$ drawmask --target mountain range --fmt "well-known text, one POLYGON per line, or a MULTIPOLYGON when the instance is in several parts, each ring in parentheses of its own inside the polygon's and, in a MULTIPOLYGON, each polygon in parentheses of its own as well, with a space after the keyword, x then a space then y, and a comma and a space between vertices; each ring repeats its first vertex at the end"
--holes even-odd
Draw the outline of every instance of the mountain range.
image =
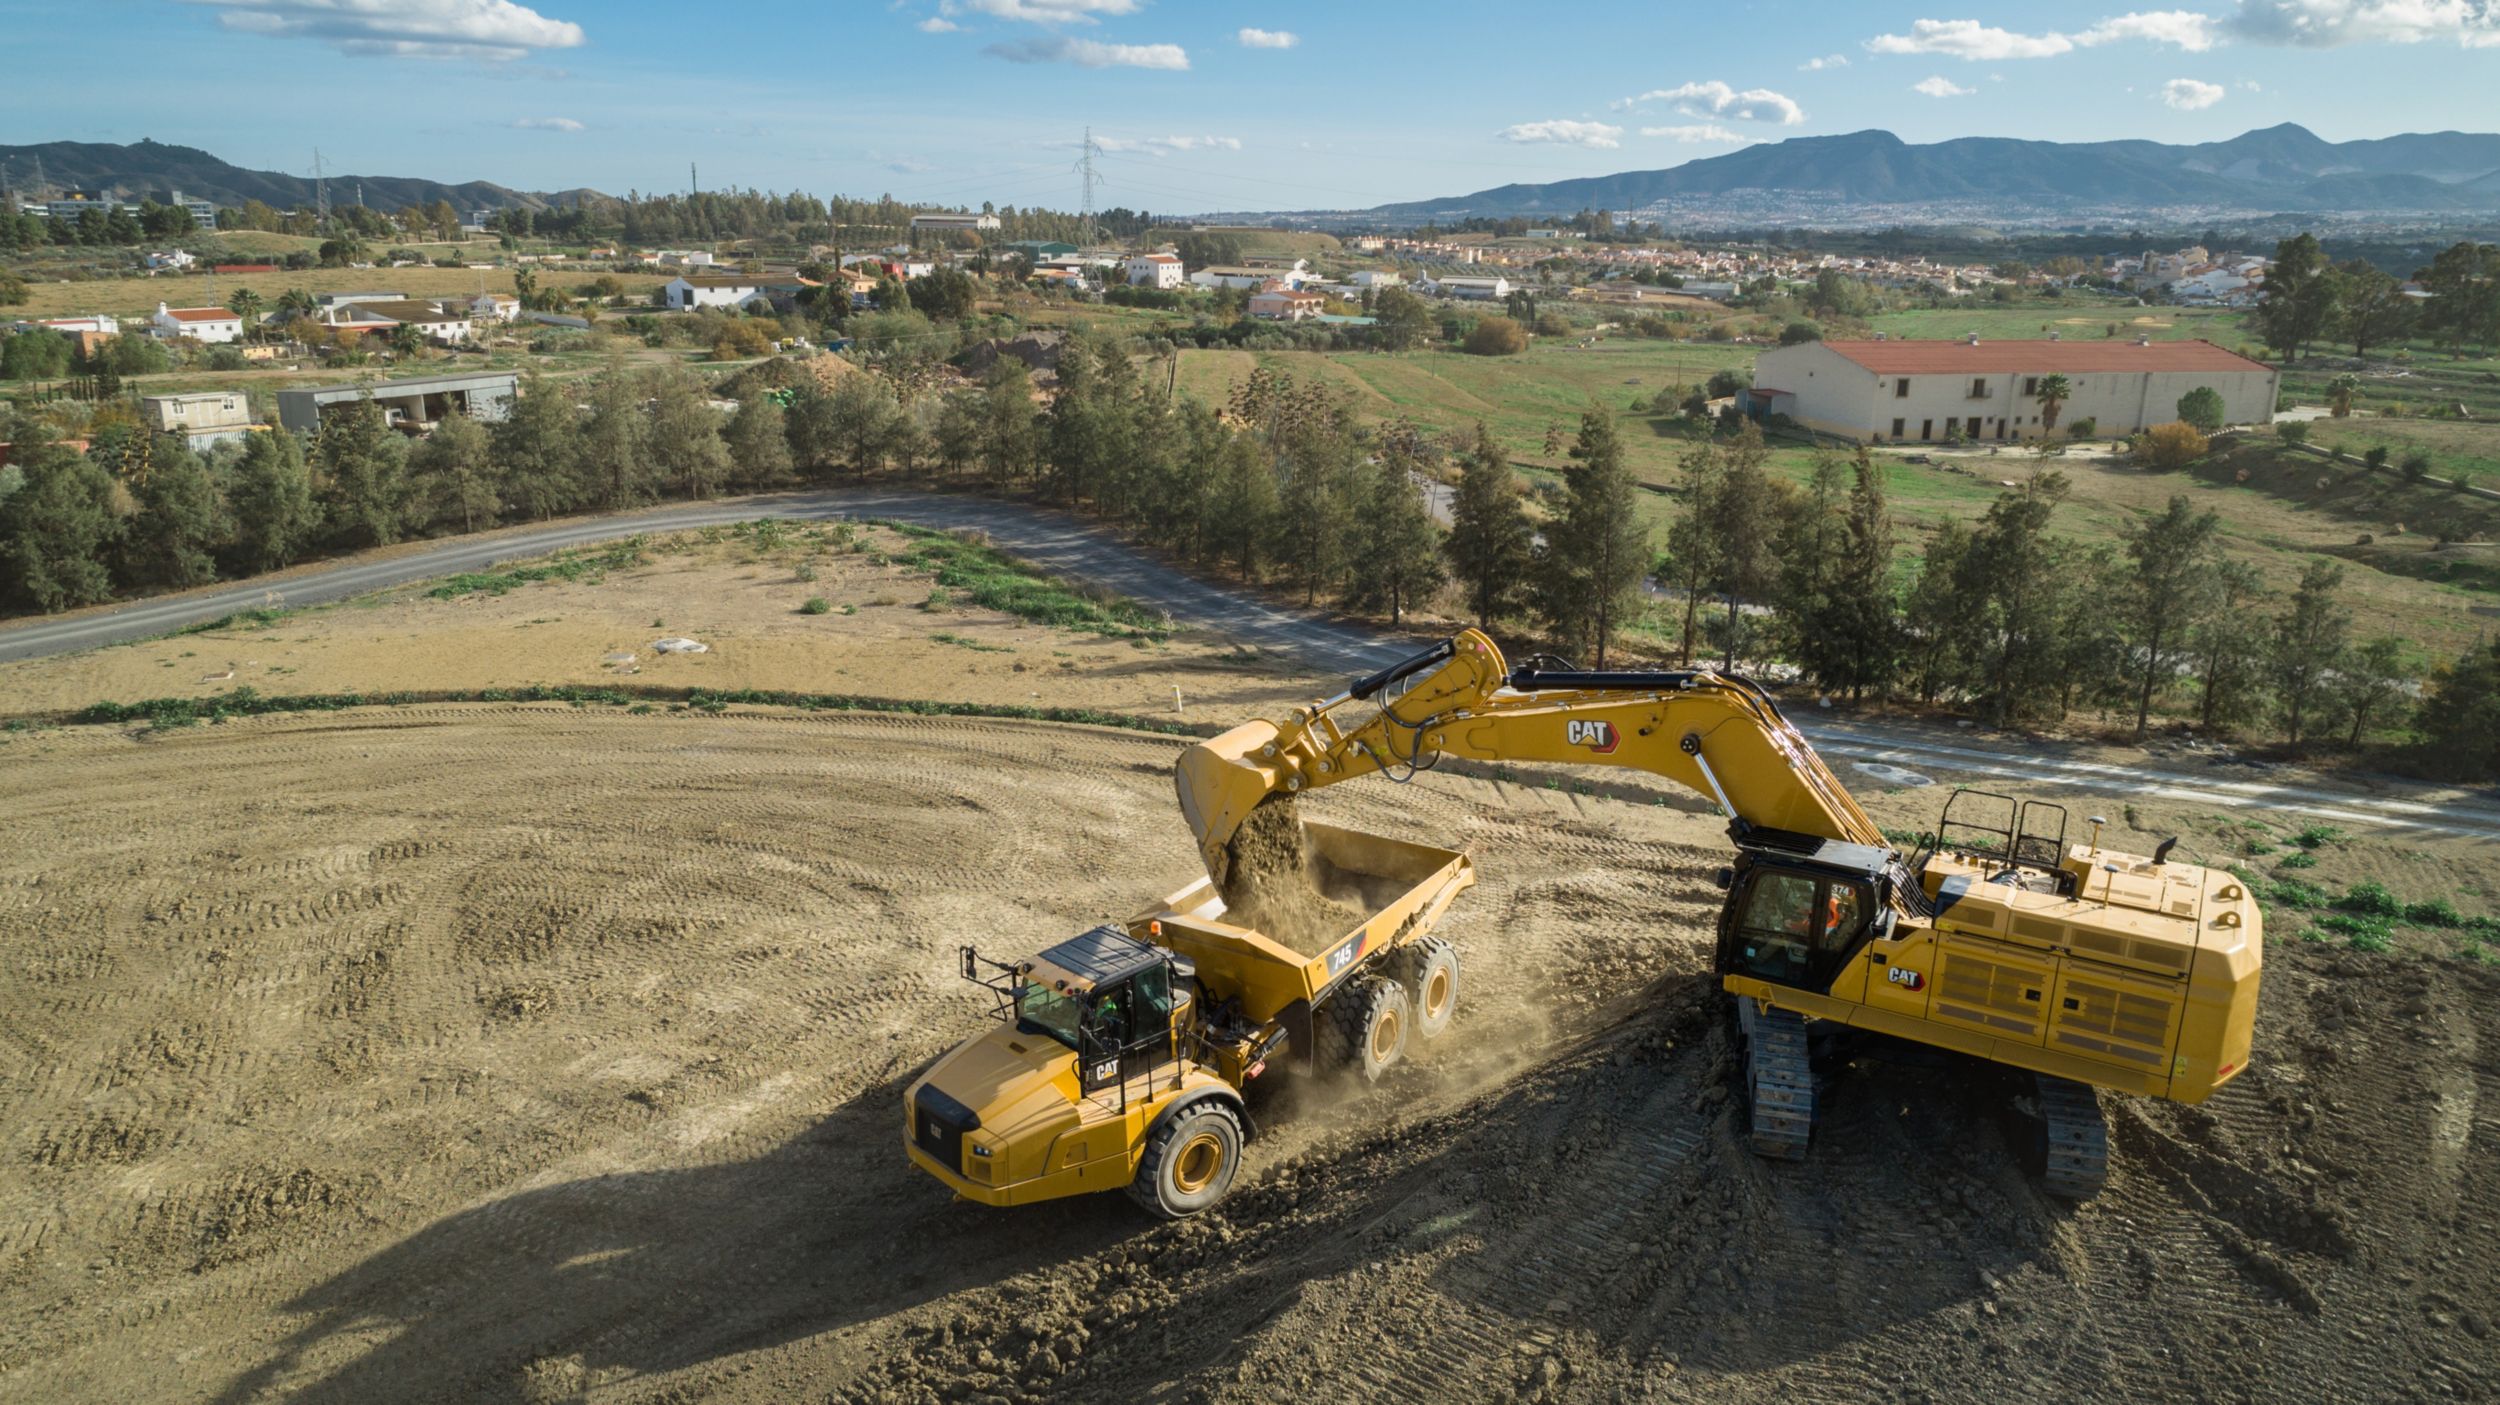
POLYGON ((2500 211, 2500 135, 2442 132, 2330 143, 2297 124, 2288 123, 2217 142, 2177 146, 2144 140, 2072 143, 1976 137, 1913 145, 1884 130, 1783 140, 1667 168, 1538 184, 1511 184, 1456 197, 1384 205, 1369 213, 1400 220, 1559 215, 1601 209, 1624 213, 1778 200, 1896 207, 1923 204, 2151 210, 2185 207, 2256 212, 2378 213, 2500 211))
MULTIPOLYGON (((177 190, 185 196, 236 207, 254 198, 282 211, 315 204, 315 182, 311 177, 238 167, 199 149, 144 140, 130 145, 66 142, 0 147, 0 184, 23 194, 33 182, 38 164, 46 184, 108 198, 164 200, 177 190)), ((358 201, 386 212, 445 199, 464 216, 475 209, 546 208, 572 204, 576 196, 595 192, 527 193, 484 181, 448 183, 425 179, 335 173, 326 177, 333 206, 358 201)))

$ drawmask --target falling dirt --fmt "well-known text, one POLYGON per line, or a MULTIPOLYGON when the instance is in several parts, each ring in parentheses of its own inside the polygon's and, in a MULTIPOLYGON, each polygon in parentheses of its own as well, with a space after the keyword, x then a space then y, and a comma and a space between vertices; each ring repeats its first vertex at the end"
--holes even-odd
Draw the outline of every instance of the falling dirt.
MULTIPOLYGON (((1999 1091, 1964 1067, 1871 1063, 1835 1070, 1810 1158, 1773 1165, 1745 1150, 1723 1006, 1705 972, 1724 832, 1707 814, 1444 774, 1310 799, 1315 817, 1469 850, 1482 877, 1443 923, 1464 970, 1459 1022, 1374 1087, 1260 1086, 1259 1126, 1234 1197, 1199 1219, 1159 1225, 1113 1194, 1000 1212, 958 1202, 901 1157, 901 1088, 989 1016, 988 996, 955 977, 958 945, 1035 950, 1190 879, 1198 865, 1168 798, 1174 739, 1077 727, 912 717, 606 712, 516 705, 375 709, 129 736, 95 728, 10 741, 0 801, 18 843, 0 846, 0 1401, 882 1401, 1938 1401, 2487 1399, 2500 1372, 2500 972, 2437 954, 2270 941, 2255 1062, 2201 1108, 2110 1097, 2111 1185, 2080 1207, 2045 1198, 2005 1128, 1999 1091)), ((2423 869, 2392 841, 2363 858, 2423 869)))
POLYGON ((1335 887, 1341 894, 1350 884, 1345 876, 1326 873, 1324 863, 1313 851, 1292 795, 1277 795, 1256 805, 1224 847, 1223 873, 1215 875, 1231 923, 1257 930, 1305 956, 1316 956, 1363 921, 1367 911, 1326 891, 1335 887))

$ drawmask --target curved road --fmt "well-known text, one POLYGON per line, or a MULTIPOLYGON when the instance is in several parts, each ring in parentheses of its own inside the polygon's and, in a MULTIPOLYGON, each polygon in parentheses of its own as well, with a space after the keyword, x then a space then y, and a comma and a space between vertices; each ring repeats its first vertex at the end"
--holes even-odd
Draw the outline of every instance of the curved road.
MULTIPOLYGON (((281 582, 227 586, 0 629, 0 663, 150 638, 249 609, 329 603, 395 586, 644 533, 723 525, 772 515, 800 520, 878 517, 944 529, 979 529, 1000 547, 1057 576, 1091 582, 1167 612, 1175 621, 1268 649, 1298 652, 1324 671, 1367 672, 1422 647, 1422 642, 1315 612, 1287 609, 1163 566, 1088 519, 1030 504, 885 487, 861 487, 670 505, 639 512, 506 531, 487 538, 457 538, 392 557, 311 569, 281 582)), ((1834 758, 1988 784, 2047 780, 2070 788, 2277 813, 2350 825, 2500 840, 2500 806, 2458 791, 2388 782, 2353 784, 2306 775, 2277 784, 2259 767, 2119 766, 2029 739, 1901 724, 1819 722, 1801 708, 1800 723, 1821 751, 1834 758)))

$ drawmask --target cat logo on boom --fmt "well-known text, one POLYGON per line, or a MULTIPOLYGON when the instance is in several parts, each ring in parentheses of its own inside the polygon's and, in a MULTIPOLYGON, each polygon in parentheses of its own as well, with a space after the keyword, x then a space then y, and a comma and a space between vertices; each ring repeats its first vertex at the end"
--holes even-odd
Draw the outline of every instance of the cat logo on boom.
POLYGON ((1616 728, 1611 722, 1599 720, 1572 720, 1567 723, 1567 738, 1569 745, 1584 746, 1599 754, 1612 754, 1616 749, 1619 739, 1616 728))

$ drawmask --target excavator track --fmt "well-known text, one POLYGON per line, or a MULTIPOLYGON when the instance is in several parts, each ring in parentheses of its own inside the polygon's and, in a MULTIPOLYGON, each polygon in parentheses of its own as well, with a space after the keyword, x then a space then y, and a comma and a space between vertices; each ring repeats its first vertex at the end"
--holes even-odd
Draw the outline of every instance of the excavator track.
POLYGON ((1804 1018, 1791 1010, 1750 1010, 1746 1019, 1746 1075, 1751 1113, 1750 1143, 1755 1153, 1769 1158, 1797 1160, 1806 1156, 1814 1118, 1815 1092, 1804 1018))
POLYGON ((2106 1181, 2108 1146, 2107 1131, 2093 1087, 2076 1081, 2042 1075, 2035 1077, 2044 1141, 2043 1187, 2052 1195, 2071 1200, 2087 1199, 2098 1193, 2106 1181))

